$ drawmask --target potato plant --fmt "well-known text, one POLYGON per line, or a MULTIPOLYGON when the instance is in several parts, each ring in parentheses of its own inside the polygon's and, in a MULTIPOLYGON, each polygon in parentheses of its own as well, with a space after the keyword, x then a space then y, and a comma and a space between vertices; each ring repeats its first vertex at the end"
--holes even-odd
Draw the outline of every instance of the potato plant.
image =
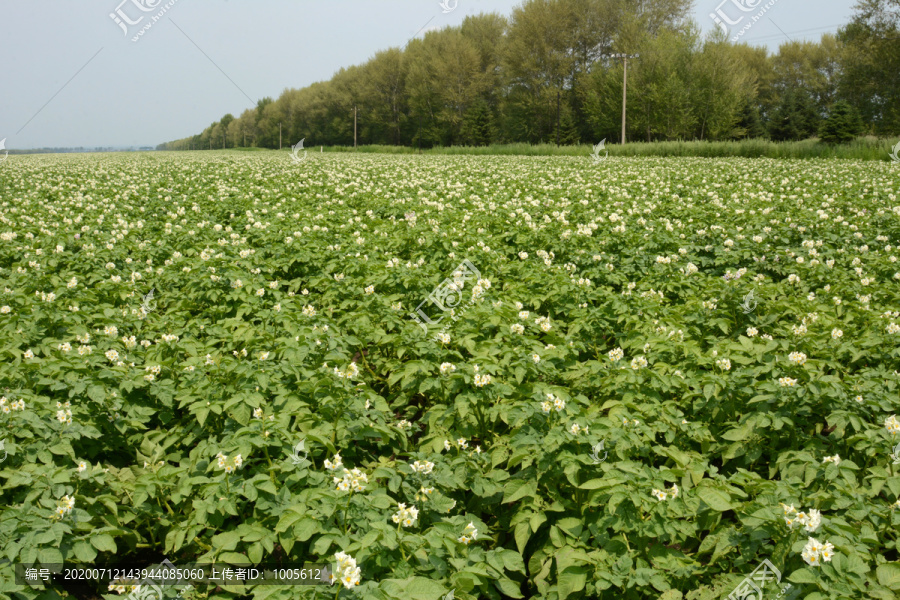
MULTIPOLYGON (((899 592, 900 425, 897 421, 900 254, 900 169, 889 163, 728 159, 314 155, 297 165, 284 154, 168 154, 24 156, 0 165, 0 404, 5 458, 1 464, 0 557, 11 563, 146 566, 167 558, 174 563, 271 564, 340 563, 342 579, 331 586, 195 586, 190 598, 326 598, 413 599, 601 598, 709 600, 729 595, 764 559, 771 562, 796 598, 894 598, 899 592), (465 259, 479 271, 443 309, 427 299, 447 286, 465 259), (434 324, 410 317, 420 308, 434 324)), ((91 597, 58 582, 44 588, 16 584, 9 566, 0 571, 0 598, 91 597)), ((96 582, 93 597, 116 598, 126 593, 96 582)))

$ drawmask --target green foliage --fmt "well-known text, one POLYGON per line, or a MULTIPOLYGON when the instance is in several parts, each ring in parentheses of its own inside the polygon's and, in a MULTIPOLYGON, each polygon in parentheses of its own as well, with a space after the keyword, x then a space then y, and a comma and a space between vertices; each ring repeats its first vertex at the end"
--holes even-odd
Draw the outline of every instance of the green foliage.
MULTIPOLYGON (((324 597, 437 600, 453 590, 457 599, 711 599, 726 596, 764 559, 807 598, 893 597, 898 591, 896 432, 888 429, 900 385, 897 182, 888 163, 681 158, 500 157, 310 154, 300 166, 281 152, 13 157, 0 167, 0 186, 9 192, 0 229, 0 381, 6 458, 1 465, 0 555, 11 563, 150 564, 165 556, 175 563, 331 562, 338 551, 354 557, 362 579, 356 588, 276 587, 197 589, 194 597, 282 599, 324 597), (426 333, 409 316, 466 258, 480 271, 479 291, 466 282, 463 302, 426 333), (834 557, 812 567, 801 556, 810 535, 834 545, 834 557), (784 505, 822 512, 814 532, 786 522, 784 505), (402 504, 418 511, 408 526, 393 521, 402 504), (355 479, 363 489, 341 489, 355 479)), ((0 571, 0 598, 61 598, 61 587, 43 593, 14 583, 9 569, 0 571)))
POLYGON ((817 134, 820 119, 813 102, 806 90, 793 88, 787 88, 780 96, 780 101, 775 107, 769 126, 770 137, 775 141, 781 141, 802 140, 817 134))
MULTIPOLYGON (((628 157, 652 156, 675 157, 736 157, 753 158, 808 159, 833 158, 889 162, 893 144, 889 141, 870 137, 861 137, 848 144, 837 146, 824 143, 814 139, 792 142, 774 142, 762 139, 751 139, 723 142, 678 141, 662 142, 630 142, 624 146, 613 144, 605 146, 611 156, 628 157)), ((370 145, 357 148, 347 147, 325 147, 325 152, 347 152, 405 154, 420 152, 427 154, 447 155, 558 156, 589 156, 593 150, 591 146, 564 146, 558 147, 554 144, 494 144, 482 147, 464 146, 440 147, 428 149, 423 151, 407 147, 370 145)))
POLYGON ((838 82, 841 96, 858 109, 865 123, 871 125, 877 135, 896 135, 900 130, 900 47, 897 41, 900 36, 900 15, 896 0, 861 0, 855 7, 855 13, 851 22, 840 30, 838 36, 843 48, 840 75, 838 82))
POLYGON ((848 143, 862 133, 863 125, 859 116, 855 109, 846 102, 840 101, 835 103, 820 129, 819 136, 823 142, 834 144, 848 143))
POLYGON ((428 148, 464 145, 483 147, 493 142, 538 144, 559 142, 563 145, 620 141, 624 65, 611 54, 640 55, 629 62, 627 138, 644 141, 770 139, 777 141, 802 141, 818 135, 823 118, 838 100, 846 101, 860 114, 866 126, 853 134, 870 131, 882 137, 900 134, 900 54, 898 13, 884 7, 897 0, 866 0, 858 5, 852 21, 836 35, 824 34, 819 41, 787 41, 771 54, 766 48, 731 43, 719 29, 705 36, 687 17, 691 4, 685 0, 656 0, 649 2, 611 2, 604 0, 528 0, 515 8, 508 19, 496 13, 467 16, 460 27, 447 27, 410 41, 404 49, 392 48, 378 53, 365 64, 340 70, 331 80, 285 91, 277 100, 265 97, 235 120, 229 115, 197 135, 157 146, 161 150, 200 150, 239 147, 284 148, 306 138, 311 145, 349 146, 354 144, 354 115, 357 115, 357 143, 428 148))

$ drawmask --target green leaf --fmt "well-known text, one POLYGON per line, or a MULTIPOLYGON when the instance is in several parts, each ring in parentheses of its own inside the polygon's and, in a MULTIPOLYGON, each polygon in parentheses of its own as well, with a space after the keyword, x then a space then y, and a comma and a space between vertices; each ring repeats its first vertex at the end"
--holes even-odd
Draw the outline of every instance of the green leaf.
POLYGON ((587 575, 589 571, 587 567, 581 566, 576 567, 568 567, 559 575, 557 585, 560 600, 563 600, 572 594, 580 592, 584 589, 586 582, 587 575))
POLYGON ((512 503, 525 497, 534 496, 537 490, 537 481, 527 481, 519 479, 515 479, 509 481, 504 488, 504 495, 502 503, 512 503))
POLYGON ((876 567, 876 576, 879 583, 893 590, 897 590, 900 589, 900 564, 896 563, 886 563, 876 567))
POLYGON ((739 427, 731 430, 721 435, 722 438, 733 442, 744 441, 750 437, 754 429, 753 425, 749 423, 746 423, 739 427))
POLYGON ((439 600, 449 591, 440 584, 424 577, 411 577, 407 579, 386 579, 381 582, 379 586, 394 597, 412 600, 439 600))
POLYGON ((209 416, 210 409, 206 407, 201 407, 203 408, 195 409, 194 413, 200 425, 204 427, 208 414, 209 416))
POLYGON ((234 550, 240 541, 240 535, 233 531, 229 531, 213 536, 211 541, 214 548, 227 551, 234 550))
POLYGON ((40 562, 45 565, 54 564, 63 564, 64 560, 62 554, 59 549, 52 547, 44 547, 37 550, 37 557, 40 562))
POLYGON ((696 491, 701 500, 711 508, 719 512, 729 511, 733 508, 730 495, 719 489, 708 487, 698 487, 696 491))
POLYGON ((112 536, 105 534, 92 535, 89 542, 99 551, 116 553, 117 549, 116 544, 112 536))
POLYGON ((246 555, 234 552, 224 552, 218 556, 217 562, 227 563, 234 565, 248 565, 253 564, 246 555))
POLYGON ((297 541, 304 542, 310 539, 312 535, 319 531, 319 521, 305 516, 303 519, 295 524, 293 531, 297 541))
POLYGON ((509 550, 505 550, 501 552, 503 563, 507 571, 519 572, 524 575, 526 573, 524 560, 519 553, 509 550))
POLYGON ((88 397, 98 403, 102 403, 106 398, 106 393, 103 387, 97 385, 93 385, 88 387, 87 392, 88 397))
POLYGON ((521 592, 520 587, 508 578, 500 578, 495 580, 494 579, 494 584, 497 588, 504 596, 514 598, 523 598, 524 596, 521 592))
POLYGON ((283 513, 275 527, 275 532, 280 533, 286 531, 295 523, 304 517, 305 515, 289 510, 283 513))
POLYGON ((812 572, 811 568, 805 568, 792 572, 788 579, 791 583, 809 584, 813 584, 817 583, 817 578, 816 574, 812 572))
POLYGON ((592 479, 578 486, 581 489, 590 490, 599 489, 607 486, 606 482, 602 479, 598 478, 596 479, 592 479))
POLYGON ((517 547, 520 553, 524 553, 526 545, 531 535, 531 530, 528 522, 523 521, 517 524, 514 531, 514 534, 517 547))
POLYGON ((92 563, 99 553, 87 541, 81 540, 74 544, 73 550, 76 557, 80 561, 87 563, 92 563))

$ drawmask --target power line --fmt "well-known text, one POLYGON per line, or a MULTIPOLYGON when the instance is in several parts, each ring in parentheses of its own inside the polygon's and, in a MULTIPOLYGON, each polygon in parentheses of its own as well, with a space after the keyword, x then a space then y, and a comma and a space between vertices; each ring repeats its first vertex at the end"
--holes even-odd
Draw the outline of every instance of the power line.
MULTIPOLYGON (((798 34, 816 31, 826 30, 838 27, 845 24, 837 24, 833 25, 790 32, 792 34, 798 34)), ((757 38, 753 41, 761 41, 773 39, 780 39, 786 37, 791 38, 788 34, 782 32, 783 35, 779 34, 771 34, 757 38)))

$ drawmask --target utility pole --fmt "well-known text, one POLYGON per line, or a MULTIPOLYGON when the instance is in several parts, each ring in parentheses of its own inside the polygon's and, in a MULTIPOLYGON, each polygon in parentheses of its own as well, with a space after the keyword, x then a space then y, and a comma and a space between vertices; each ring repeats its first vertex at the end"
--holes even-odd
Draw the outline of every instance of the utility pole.
POLYGON ((627 55, 623 61, 624 70, 623 71, 623 90, 622 113, 622 130, 621 138, 623 146, 626 142, 626 136, 627 94, 627 55))
POLYGON ((639 58, 639 54, 630 55, 626 54, 613 54, 608 57, 616 59, 620 58, 623 59, 624 72, 623 79, 623 90, 622 113, 622 129, 621 142, 624 146, 626 142, 626 130, 627 98, 627 63, 628 59, 635 59, 639 58))
POLYGON ((354 108, 354 149, 358 148, 357 147, 357 114, 358 110, 356 106, 354 108))
POLYGON ((282 148, 282 123, 279 123, 279 150, 283 149, 282 148))
POLYGON ((226 132, 224 126, 223 129, 223 150, 226 149, 226 132))
POLYGON ((560 92, 558 89, 557 94, 557 125, 556 138, 556 142, 557 148, 560 144, 560 92))

